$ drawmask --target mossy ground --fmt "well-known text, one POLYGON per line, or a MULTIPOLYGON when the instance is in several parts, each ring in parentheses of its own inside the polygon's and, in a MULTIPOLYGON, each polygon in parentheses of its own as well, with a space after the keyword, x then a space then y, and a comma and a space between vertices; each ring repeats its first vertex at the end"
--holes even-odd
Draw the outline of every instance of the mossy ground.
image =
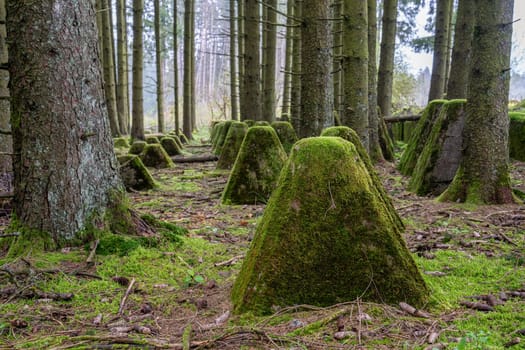
MULTIPOLYGON (((430 320, 409 316, 397 307, 352 300, 326 308, 303 305, 279 310, 271 316, 257 317, 250 314, 231 316, 226 321, 214 322, 232 308, 229 299, 231 288, 265 205, 222 206, 219 198, 228 173, 215 171, 215 161, 199 164, 181 164, 171 169, 152 169, 153 176, 160 185, 157 189, 129 194, 133 208, 190 230, 180 243, 163 242, 155 247, 140 246, 126 254, 96 255, 94 265, 88 266, 85 261, 90 249, 72 248, 25 257, 31 264, 34 273, 29 281, 21 275, 17 281, 21 286, 31 283, 46 291, 75 293, 71 302, 12 298, 0 294, 0 349, 110 348, 162 348, 169 344, 182 346, 182 335, 188 324, 192 326, 191 341, 215 349, 414 349, 427 349, 427 331, 440 333, 437 343, 452 349, 502 349, 510 339, 524 336, 517 333, 525 325, 523 300, 515 297, 488 313, 466 309, 458 303, 472 294, 491 294, 523 288, 525 277, 525 226, 523 208, 517 205, 495 206, 470 206, 437 202, 418 197, 406 191, 407 180, 388 163, 377 164, 376 168, 407 228, 404 237, 431 291, 429 304, 422 309, 431 313, 430 320), (118 316, 119 306, 127 287, 112 281, 115 276, 135 278, 136 286, 125 304, 124 318, 118 316), (133 331, 120 337, 110 325, 126 320, 132 325, 152 327, 153 334, 139 334, 133 331), (333 339, 339 326, 350 332, 347 338, 340 340, 333 339), (74 274, 79 271, 99 276, 101 280, 74 274), (27 322, 27 327, 14 327, 18 320, 27 322), (154 311, 150 314, 141 312, 148 304, 154 311), (92 323, 101 314, 101 325, 92 323)), ((525 191, 525 163, 513 162, 513 180, 516 187, 525 191)), ((25 262, 0 255, 0 267, 28 269, 25 262)), ((0 291, 10 286, 9 274, 0 271, 0 291)), ((0 215, 0 225, 5 228, 9 220, 0 215)))

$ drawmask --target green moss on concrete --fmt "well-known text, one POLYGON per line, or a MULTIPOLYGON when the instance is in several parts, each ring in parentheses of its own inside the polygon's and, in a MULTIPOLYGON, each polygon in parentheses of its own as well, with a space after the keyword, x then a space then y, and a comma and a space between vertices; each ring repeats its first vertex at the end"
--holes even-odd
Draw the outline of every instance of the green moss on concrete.
POLYGON ((130 154, 139 155, 144 149, 147 144, 145 141, 134 141, 131 146, 129 150, 129 152, 130 154))
POLYGON ((525 161, 525 113, 511 112, 509 114, 510 119, 509 134, 509 153, 511 158, 516 160, 525 161))
POLYGON ((419 156, 409 184, 409 190, 421 196, 428 195, 439 195, 445 190, 453 179, 461 161, 462 141, 462 133, 465 120, 466 106, 466 100, 462 99, 448 101, 442 105, 439 115, 435 120, 420 155, 419 156))
POLYGON ((293 145, 298 139, 297 135, 291 123, 283 121, 275 121, 271 125, 275 130, 283 147, 287 154, 289 154, 293 145))
POLYGON ((387 126, 383 119, 380 119, 378 124, 379 132, 379 143, 381 148, 382 154, 385 160, 393 162, 395 159, 394 145, 389 133, 387 126))
POLYGON ((222 128, 224 128, 224 121, 220 121, 216 123, 215 123, 212 129, 210 137, 212 148, 216 148, 215 147, 217 143, 218 136, 220 133, 222 128))
POLYGON ((164 137, 160 139, 160 142, 162 146, 166 152, 169 156, 181 155, 183 153, 181 148, 177 142, 174 137, 168 136, 170 137, 164 137))
POLYGON ((399 163, 398 168, 403 175, 411 175, 416 165, 418 157, 421 153, 431 131, 433 125, 440 112, 441 108, 447 101, 445 100, 435 100, 430 102, 426 108, 423 111, 421 118, 420 118, 405 150, 403 153, 399 163))
POLYGON ((247 131, 248 127, 244 122, 240 122, 234 121, 231 125, 222 148, 222 151, 219 157, 217 164, 217 169, 231 169, 237 157, 238 153, 247 131))
POLYGON ((256 121, 254 125, 255 126, 271 126, 269 122, 267 121, 256 121))
POLYGON ((117 148, 129 148, 130 146, 127 138, 121 137, 117 138, 116 138, 112 141, 114 141, 114 147, 117 148))
POLYGON ((249 128, 240 149, 222 196, 222 204, 246 204, 265 203, 268 199, 275 187, 281 170, 287 158, 286 154, 274 129, 268 126, 255 126, 249 128))
POLYGON ((391 215, 391 219, 396 225, 399 230, 404 230, 404 226, 401 219, 397 213, 394 207, 391 199, 387 193, 379 177, 365 148, 363 147, 359 137, 354 130, 346 126, 336 126, 327 128, 322 131, 321 136, 328 137, 340 137, 352 143, 355 147, 369 174, 376 189, 379 193, 385 205, 388 209, 388 214, 391 215))
POLYGON ((145 141, 146 141, 147 144, 160 144, 160 142, 159 137, 155 136, 147 136, 145 141))
POLYGON ((233 122, 234 121, 228 120, 230 121, 225 121, 217 132, 216 140, 215 145, 213 150, 214 154, 219 155, 221 154, 223 146, 227 136, 229 130, 233 122))
POLYGON ((181 132, 180 131, 178 135, 179 137, 179 138, 183 145, 184 144, 189 144, 189 141, 187 137, 181 132))
POLYGON ((174 163, 166 152, 160 144, 147 144, 144 149, 140 156, 141 159, 145 166, 149 167, 162 168, 170 168, 174 167, 174 163))
POLYGON ((127 190, 135 190, 137 191, 153 189, 157 186, 151 174, 142 161, 139 156, 130 154, 128 155, 119 156, 118 159, 120 166, 119 171, 122 179, 127 190))
POLYGON ((401 232, 393 222, 354 145, 338 137, 321 137, 300 140, 294 146, 289 160, 283 170, 276 190, 273 194, 257 228, 255 236, 232 290, 232 302, 236 313, 250 311, 257 314, 270 314, 274 306, 281 307, 299 304, 329 305, 361 298, 365 300, 389 303, 407 302, 417 307, 425 304, 429 292, 401 236, 401 232))

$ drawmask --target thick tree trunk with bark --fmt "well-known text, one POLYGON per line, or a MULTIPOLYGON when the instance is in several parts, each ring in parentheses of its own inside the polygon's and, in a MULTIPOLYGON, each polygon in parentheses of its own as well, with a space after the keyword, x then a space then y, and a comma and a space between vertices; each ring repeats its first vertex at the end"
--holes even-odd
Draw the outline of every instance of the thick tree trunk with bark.
POLYGON ((101 0, 101 12, 102 28, 98 29, 102 32, 102 48, 104 80, 104 89, 112 134, 114 136, 120 136, 120 129, 117 111, 116 86, 115 81, 115 66, 114 57, 112 27, 111 25, 109 0, 101 0))
POLYGON ((95 10, 91 1, 48 0, 30 1, 8 0, 7 4, 8 12, 8 35, 11 42, 10 49, 11 61, 17 63, 10 65, 12 101, 12 119, 15 153, 14 161, 15 184, 14 210, 19 228, 50 235, 56 244, 70 242, 98 216, 105 211, 113 191, 120 190, 122 185, 118 173, 118 165, 113 152, 108 118, 102 86, 102 73, 98 56, 97 31, 95 20, 95 10))
POLYGON ((164 38, 161 30, 160 15, 160 0, 154 0, 154 20, 155 42, 156 70, 156 82, 157 104, 157 131, 160 133, 164 133, 165 129, 164 110, 164 80, 163 78, 164 74, 162 53, 163 49, 163 42, 164 38))
POLYGON ((384 159, 379 141, 379 120, 377 102, 377 28, 377 0, 368 0, 368 54, 369 58, 368 71, 368 98, 369 108, 368 112, 369 124, 369 154, 372 161, 377 162, 384 159))
POLYGON ((437 0, 436 19, 436 26, 434 42, 433 60, 432 71, 429 95, 429 101, 443 98, 445 90, 445 85, 447 73, 448 49, 448 43, 450 28, 450 16, 452 9, 452 0, 437 0))
POLYGON ((143 95, 143 22, 144 0, 133 0, 133 57, 132 80, 132 122, 131 135, 133 139, 140 140, 144 140, 144 118, 143 95))
POLYGON ((459 0, 457 14, 457 18, 455 27, 454 42, 451 64, 450 74, 447 87, 447 99, 459 99, 467 97, 469 72, 473 32, 475 21, 473 14, 475 10, 475 4, 474 0, 459 0))
POLYGON ((332 52, 333 40, 330 17, 330 0, 319 0, 317 1, 303 1, 301 37, 302 43, 301 102, 301 117, 299 132, 300 137, 318 136, 324 128, 333 125, 333 94, 332 69, 332 52))
POLYGON ((444 201, 456 201, 480 204, 498 203, 510 203, 514 200, 510 183, 508 160, 508 133, 509 129, 508 104, 513 7, 514 0, 477 0, 475 13, 476 23, 474 30, 466 120, 463 135, 463 157, 460 166, 452 183, 440 199, 444 201))
MULTIPOLYGON (((5 24, 6 16, 5 0, 0 0, 0 83, 0 130, 10 130, 10 111, 9 90, 7 85, 9 80, 9 73, 7 68, 8 60, 8 50, 6 40, 6 28, 5 24)), ((12 171, 12 157, 8 154, 12 153, 12 134, 0 134, 0 151, 4 155, 0 155, 0 173, 7 173, 12 171)))
POLYGON ((393 76, 394 64, 395 42, 397 26, 397 6, 398 0, 385 0, 384 3, 382 22, 382 29, 379 66, 378 75, 377 93, 378 99, 378 105, 382 116, 391 116, 393 76))
POLYGON ((343 106, 341 118, 342 125, 351 127, 358 135, 364 148, 369 152, 369 129, 368 106, 368 13, 367 2, 359 0, 345 0, 343 10, 343 47, 342 68, 344 77, 343 92, 343 106))
POLYGON ((276 31, 277 13, 273 10, 277 8, 277 0, 267 0, 266 3, 268 5, 267 10, 267 21, 265 26, 266 38, 266 49, 264 53, 265 57, 265 64, 263 68, 264 76, 264 87, 262 101, 262 119, 272 123, 275 119, 275 87, 276 51, 277 29, 276 31))
POLYGON ((241 105, 241 113, 243 119, 262 120, 261 91, 260 48, 261 39, 259 18, 260 16, 260 3, 256 0, 245 0, 245 40, 244 69, 244 80, 243 84, 244 104, 241 105))
POLYGON ((119 119, 120 132, 126 136, 129 132, 129 103, 128 72, 128 63, 127 32, 126 0, 117 0, 116 13, 117 11, 117 81, 116 86, 117 108, 118 119, 119 119))

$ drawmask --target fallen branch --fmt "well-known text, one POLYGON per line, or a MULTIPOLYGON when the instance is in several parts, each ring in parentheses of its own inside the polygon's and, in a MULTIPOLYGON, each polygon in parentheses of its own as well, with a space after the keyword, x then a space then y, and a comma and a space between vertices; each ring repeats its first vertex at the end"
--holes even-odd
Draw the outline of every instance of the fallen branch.
POLYGON ((237 255, 239 256, 232 257, 232 258, 222 262, 216 263, 214 265, 215 267, 230 266, 234 264, 239 260, 245 257, 243 256, 245 255, 237 255))
POLYGON ((129 285, 120 303, 120 308, 119 306, 118 314, 121 315, 124 310, 125 304, 130 293, 135 283, 136 282, 134 278, 133 278, 129 284, 129 285))
POLYGON ((494 308, 488 304, 476 302, 471 302, 463 301, 459 304, 468 308, 480 311, 487 312, 494 311, 494 308))
POLYGON ((388 117, 384 117, 383 119, 385 123, 391 123, 409 121, 416 121, 420 119, 421 117, 421 115, 405 115, 407 116, 388 117))
POLYGON ((98 238, 95 242, 93 242, 90 253, 87 259, 86 260, 86 264, 91 265, 93 264, 93 260, 95 256, 96 252, 96 250, 100 241, 98 238))
POLYGON ((402 302, 400 302, 399 305, 402 310, 407 313, 413 316, 423 318, 429 318, 430 316, 429 314, 421 310, 419 310, 412 306, 406 303, 402 302))

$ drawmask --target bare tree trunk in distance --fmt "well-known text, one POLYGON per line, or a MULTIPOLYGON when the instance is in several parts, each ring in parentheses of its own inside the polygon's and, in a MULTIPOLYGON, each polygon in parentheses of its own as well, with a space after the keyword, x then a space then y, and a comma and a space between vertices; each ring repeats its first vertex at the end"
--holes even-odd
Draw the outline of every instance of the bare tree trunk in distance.
POLYGON ((302 44, 301 121, 299 131, 300 137, 318 136, 324 128, 333 125, 333 94, 332 69, 332 56, 333 38, 330 17, 330 0, 320 0, 316 1, 303 1, 302 19, 303 23, 301 31, 302 44))
POLYGON ((192 134, 186 137, 190 140, 194 139, 193 138, 193 132, 196 128, 196 72, 195 49, 195 0, 191 0, 190 19, 190 23, 191 28, 189 32, 190 38, 189 37, 190 53, 190 69, 191 77, 190 82, 191 82, 190 86, 191 92, 190 96, 191 100, 190 108, 191 118, 191 128, 192 134))
POLYGON ((473 30, 475 23, 475 18, 473 14, 475 10, 475 4, 474 0, 459 0, 458 5, 456 24, 455 28, 454 41, 451 64, 450 73, 447 88, 447 99, 461 99, 467 97, 469 71, 471 54, 473 30))
MULTIPOLYGON (((8 63, 8 50, 6 42, 6 13, 5 0, 0 0, 0 129, 5 130, 11 130, 10 121, 10 105, 8 84, 9 80, 8 63)), ((10 155, 13 151, 12 135, 6 134, 0 134, 0 150, 3 154, 0 159, 0 173, 8 173, 12 172, 12 159, 10 155)))
POLYGON ((514 202, 509 173, 508 138, 509 127, 508 108, 508 99, 510 75, 510 59, 514 0, 477 0, 475 14, 476 21, 473 37, 471 67, 467 100, 467 109, 465 125, 463 133, 463 150, 461 163, 452 183, 440 197, 441 201, 463 202, 478 204, 501 204, 514 202))
POLYGON ((244 67, 244 79, 243 86, 244 102, 241 106, 241 115, 243 119, 262 120, 261 93, 260 47, 261 41, 259 17, 260 17, 260 5, 258 0, 244 0, 245 18, 245 36, 244 67))
POLYGON ((164 38, 161 30, 160 15, 160 0, 154 0, 154 21, 155 43, 156 69, 156 82, 157 104, 157 129, 159 133, 164 133, 165 129, 164 110, 164 82, 163 77, 164 73, 163 68, 163 58, 162 60, 163 42, 164 38))
POLYGON ((302 44, 301 40, 302 22, 302 8, 303 0, 294 0, 294 17, 297 21, 294 26, 292 44, 293 47, 292 52, 292 68, 291 97, 290 116, 290 120, 297 134, 300 135, 301 119, 301 88, 302 66, 302 44))
POLYGON ((391 116, 392 100, 393 73, 394 67, 395 42, 397 26, 397 8, 398 0, 385 0, 383 4, 382 33, 381 38, 380 57, 378 75, 377 93, 378 99, 378 104, 382 116, 391 116))
POLYGON ((437 99, 443 99, 445 88, 447 60, 448 54, 448 39, 450 28, 450 14, 452 10, 452 0, 437 0, 436 19, 436 26, 434 43, 433 60, 431 80, 429 95, 429 101, 437 99))
POLYGON ((263 67, 264 77, 264 87, 262 101, 262 118, 270 123, 275 121, 275 89, 276 51, 277 29, 276 30, 277 15, 276 10, 278 5, 277 0, 266 0, 267 7, 266 8, 267 13, 266 32, 266 49, 264 53, 266 58, 265 61, 266 65, 263 67))
POLYGON ((368 3, 360 0, 344 0, 343 13, 343 47, 342 68, 344 77, 343 94, 343 112, 341 116, 341 121, 343 125, 351 127, 358 135, 365 149, 369 152, 369 127, 368 104, 368 3))
POLYGON ((117 81, 116 86, 117 108, 118 119, 119 119, 120 132, 125 135, 129 134, 129 99, 128 76, 128 65, 127 30, 126 0, 117 0, 116 4, 117 22, 117 81))
POLYGON ((342 99, 342 92, 343 74, 342 70, 343 50, 343 25, 342 23, 344 19, 342 15, 343 5, 343 0, 335 0, 333 5, 334 19, 333 31, 334 41, 333 70, 334 80, 334 109, 341 119, 341 115, 343 114, 341 103, 342 99))
POLYGON ((132 85, 132 122, 131 135, 133 139, 141 140, 145 140, 144 131, 144 118, 143 95, 143 22, 144 0, 133 0, 133 52, 132 85))
POLYGON ((174 83, 174 104, 173 108, 174 118, 174 129, 177 134, 180 129, 179 114, 179 86, 178 82, 179 78, 178 69, 179 69, 178 58, 178 40, 177 36, 178 32, 178 11, 177 0, 173 0, 173 61, 174 83))
POLYGON ((237 0, 237 27, 238 65, 238 91, 240 120, 244 120, 248 118, 242 114, 244 110, 247 107, 243 107, 246 105, 244 89, 244 71, 245 67, 244 63, 245 53, 245 0, 237 0))
POLYGON ((368 73, 368 93, 369 109, 368 113, 369 121, 369 131, 370 157, 373 162, 378 162, 384 160, 379 140, 379 120, 377 102, 377 47, 377 0, 367 0, 368 6, 368 52, 369 56, 368 73))
POLYGON ((294 33, 294 29, 293 26, 295 22, 293 21, 294 11, 294 6, 295 0, 287 0, 287 6, 286 33, 285 53, 284 76, 283 90, 282 105, 282 110, 281 115, 286 121, 290 120, 291 86, 292 74, 291 76, 292 66, 292 61, 293 49, 292 45, 294 33))
POLYGON ((81 231, 87 228, 106 211, 113 193, 121 190, 121 183, 118 173, 118 166, 114 153, 103 89, 95 20, 96 16, 92 0, 48 0, 30 1, 8 0, 7 4, 8 16, 7 23, 11 61, 18 63, 10 65, 12 101, 12 120, 15 154, 14 159, 15 183, 14 212, 16 216, 16 226, 23 234, 18 240, 26 239, 35 248, 53 248, 57 246, 78 242, 81 231), (36 242, 41 234, 51 238, 37 247, 36 242))
POLYGON ((191 95, 192 91, 192 74, 191 69, 193 52, 191 50, 191 41, 192 37, 191 33, 192 27, 191 23, 192 17, 191 13, 193 0, 185 0, 184 3, 184 60, 183 83, 183 133, 189 140, 192 136, 192 99, 191 95))
POLYGON ((239 120, 238 111, 238 95, 237 72, 237 64, 238 60, 236 56, 236 38, 237 34, 236 30, 235 5, 235 0, 229 0, 229 17, 230 31, 229 35, 230 53, 230 89, 231 111, 231 120, 239 120))

